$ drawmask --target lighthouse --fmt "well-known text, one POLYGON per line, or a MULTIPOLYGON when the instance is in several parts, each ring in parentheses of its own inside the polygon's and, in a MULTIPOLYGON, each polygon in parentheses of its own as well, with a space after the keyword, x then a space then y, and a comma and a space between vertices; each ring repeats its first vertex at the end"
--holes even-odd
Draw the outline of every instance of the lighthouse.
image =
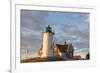
POLYGON ((45 29, 45 31, 43 33, 43 40, 42 51, 41 58, 52 57, 54 56, 53 51, 53 38, 54 32, 53 32, 51 27, 50 26, 49 24, 45 29))

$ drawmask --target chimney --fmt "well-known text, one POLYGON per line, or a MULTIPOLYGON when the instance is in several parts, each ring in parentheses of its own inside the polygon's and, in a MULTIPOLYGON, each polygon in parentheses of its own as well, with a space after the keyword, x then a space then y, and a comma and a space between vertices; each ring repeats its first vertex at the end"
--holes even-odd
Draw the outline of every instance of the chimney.
POLYGON ((64 45, 66 45, 66 41, 65 40, 64 45))

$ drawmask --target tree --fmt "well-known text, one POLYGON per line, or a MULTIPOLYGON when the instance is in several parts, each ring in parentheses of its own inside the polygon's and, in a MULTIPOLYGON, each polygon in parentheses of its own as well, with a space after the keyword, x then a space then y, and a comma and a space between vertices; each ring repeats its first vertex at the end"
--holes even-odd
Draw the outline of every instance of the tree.
POLYGON ((90 59, 90 54, 88 53, 85 58, 86 60, 90 59))

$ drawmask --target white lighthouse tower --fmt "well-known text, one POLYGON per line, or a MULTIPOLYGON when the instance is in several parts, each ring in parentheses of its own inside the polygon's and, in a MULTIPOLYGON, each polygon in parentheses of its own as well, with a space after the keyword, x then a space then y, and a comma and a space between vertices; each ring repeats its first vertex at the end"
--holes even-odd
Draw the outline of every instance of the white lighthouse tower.
POLYGON ((51 27, 50 26, 49 24, 48 27, 46 27, 45 31, 43 33, 43 41, 42 52, 41 56, 42 58, 49 57, 53 57, 53 46, 52 48, 53 44, 53 38, 54 32, 53 32, 51 27))

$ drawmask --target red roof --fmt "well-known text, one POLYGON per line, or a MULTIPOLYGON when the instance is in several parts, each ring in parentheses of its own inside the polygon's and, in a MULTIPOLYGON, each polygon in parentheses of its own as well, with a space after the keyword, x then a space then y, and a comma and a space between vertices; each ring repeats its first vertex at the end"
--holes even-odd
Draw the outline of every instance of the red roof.
POLYGON ((81 56, 79 55, 75 56, 73 56, 74 61, 75 60, 77 60, 81 59, 81 56))
POLYGON ((59 49, 61 52, 66 52, 68 50, 66 49, 70 49, 67 47, 70 45, 68 44, 63 45, 59 44, 56 44, 56 45, 59 49))

